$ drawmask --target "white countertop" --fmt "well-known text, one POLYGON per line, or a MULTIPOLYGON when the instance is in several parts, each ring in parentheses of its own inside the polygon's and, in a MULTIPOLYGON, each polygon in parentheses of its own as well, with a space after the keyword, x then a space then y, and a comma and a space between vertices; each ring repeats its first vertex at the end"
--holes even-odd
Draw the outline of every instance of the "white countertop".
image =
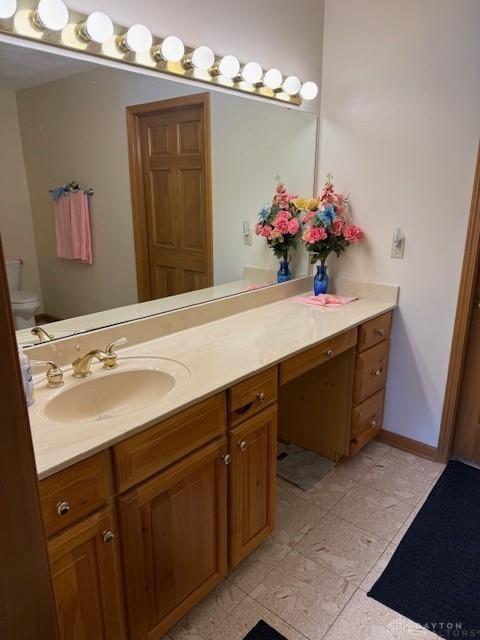
MULTIPOLYGON (((181 410, 297 353, 395 308, 395 303, 369 299, 360 299, 337 309, 327 309, 307 304, 301 304, 290 298, 124 349, 119 352, 119 368, 125 356, 158 356, 181 362, 189 371, 188 379, 179 381, 172 391, 158 402, 138 411, 115 419, 69 424, 56 423, 46 419, 41 409, 46 398, 63 390, 48 390, 43 378, 35 376, 37 401, 29 410, 32 434, 38 474, 41 479, 73 464, 132 435, 181 410)), ((91 380, 100 375, 108 375, 99 364, 93 363, 91 380)), ((66 385, 82 383, 71 379, 71 370, 65 371, 66 385)))

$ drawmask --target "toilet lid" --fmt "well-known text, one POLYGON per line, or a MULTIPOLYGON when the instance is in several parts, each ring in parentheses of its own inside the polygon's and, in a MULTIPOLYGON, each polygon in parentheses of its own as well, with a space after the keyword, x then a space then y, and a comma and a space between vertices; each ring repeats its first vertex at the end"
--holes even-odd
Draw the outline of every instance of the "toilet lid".
POLYGON ((34 302, 38 300, 38 296, 34 293, 29 292, 25 291, 17 291, 19 290, 11 292, 11 302, 14 304, 25 304, 34 302))

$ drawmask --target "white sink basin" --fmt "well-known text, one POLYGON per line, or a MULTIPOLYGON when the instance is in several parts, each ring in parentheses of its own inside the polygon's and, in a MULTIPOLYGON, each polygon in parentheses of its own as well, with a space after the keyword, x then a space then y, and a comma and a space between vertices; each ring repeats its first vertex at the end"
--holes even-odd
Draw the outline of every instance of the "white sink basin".
POLYGON ((119 358, 118 368, 108 371, 92 366, 92 376, 84 380, 68 379, 69 373, 64 374, 68 384, 52 393, 45 401, 43 411, 46 418, 52 421, 62 423, 77 423, 109 420, 140 411, 160 401, 174 389, 179 379, 186 380, 189 374, 188 369, 176 361, 159 358, 140 357, 136 358, 119 358))

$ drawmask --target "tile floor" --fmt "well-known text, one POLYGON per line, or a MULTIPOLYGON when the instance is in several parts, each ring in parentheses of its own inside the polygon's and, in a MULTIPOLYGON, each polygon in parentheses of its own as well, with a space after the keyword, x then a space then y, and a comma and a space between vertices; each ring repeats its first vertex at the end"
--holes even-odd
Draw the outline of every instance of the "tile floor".
POLYGON ((417 640, 437 637, 365 595, 388 563, 389 559, 445 466, 392 448, 374 441, 359 454, 333 470, 311 489, 305 492, 282 480, 278 480, 278 520, 276 533, 229 575, 212 593, 173 628, 164 640, 242 640, 259 619, 263 619, 290 640, 417 640))

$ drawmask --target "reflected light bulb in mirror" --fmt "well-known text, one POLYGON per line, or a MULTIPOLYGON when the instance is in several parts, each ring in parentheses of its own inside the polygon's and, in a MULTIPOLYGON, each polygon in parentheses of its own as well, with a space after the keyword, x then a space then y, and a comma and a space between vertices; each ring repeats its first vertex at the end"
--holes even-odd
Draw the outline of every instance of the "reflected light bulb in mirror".
POLYGON ((69 17, 68 9, 62 0, 40 0, 34 15, 34 20, 37 26, 44 29, 48 29, 52 31, 62 31, 68 23, 69 17))
POLYGON ((139 24, 135 24, 129 28, 123 39, 124 46, 129 50, 136 53, 146 53, 152 47, 153 37, 150 30, 146 26, 139 24))
POLYGON ((272 90, 278 89, 282 84, 283 77, 280 71, 276 68, 272 68, 267 71, 264 76, 263 81, 264 85, 272 90))
POLYGON ((169 62, 179 62, 183 57, 185 52, 185 48, 183 43, 181 39, 175 36, 167 36, 163 41, 159 48, 160 57, 169 62))
POLYGON ((298 94, 301 88, 301 82, 299 78, 295 76, 289 76, 283 81, 282 88, 288 95, 293 96, 298 94))
POLYGON ((240 69, 240 65, 239 61, 235 56, 231 55, 226 55, 219 61, 218 68, 219 74, 230 79, 235 78, 238 74, 240 69))
POLYGON ((312 100, 316 98, 318 94, 318 87, 316 83, 312 81, 307 81, 301 86, 300 93, 301 97, 305 100, 312 100))
POLYGON ((241 73, 241 77, 248 83, 252 85, 258 84, 261 80, 263 76, 263 70, 260 64, 256 62, 247 62, 242 69, 241 73))
POLYGON ((104 13, 96 11, 89 15, 86 21, 81 28, 81 32, 84 37, 89 40, 101 44, 106 42, 112 38, 114 34, 114 28, 112 20, 104 13))
POLYGON ((211 68, 214 63, 215 59, 214 53, 209 47, 205 46, 200 46, 193 51, 191 58, 191 62, 194 67, 200 70, 206 71, 211 68))
POLYGON ((0 0, 0 18, 5 20, 11 18, 15 13, 17 8, 17 4, 16 0, 0 0))

